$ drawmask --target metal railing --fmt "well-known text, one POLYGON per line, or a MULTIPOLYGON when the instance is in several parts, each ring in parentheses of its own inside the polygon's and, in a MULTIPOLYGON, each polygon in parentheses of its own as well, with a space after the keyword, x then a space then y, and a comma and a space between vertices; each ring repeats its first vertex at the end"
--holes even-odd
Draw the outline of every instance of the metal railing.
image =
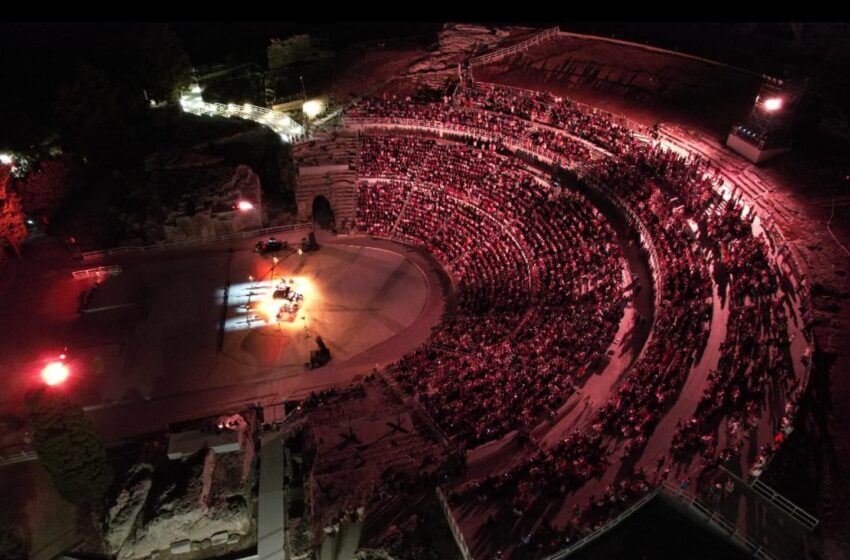
POLYGON ((469 59, 469 66, 478 66, 492 62, 513 54, 527 49, 551 37, 557 36, 560 31, 558 26, 545 29, 529 38, 512 45, 494 50, 488 53, 469 59))
POLYGON ((385 369, 381 368, 376 370, 377 375, 386 386, 396 397, 413 411, 417 413, 421 420, 430 428, 434 435, 440 439, 446 447, 451 448, 456 445, 449 436, 443 431, 417 399, 410 396, 401 388, 391 374, 388 374, 385 369))
POLYGON ((818 519, 795 504, 791 501, 757 478, 749 485, 753 490, 762 497, 767 500, 800 524, 805 528, 810 531, 814 530, 819 523, 818 519))
MULTIPOLYGON (((541 94, 548 95, 569 101, 570 106, 576 108, 585 113, 603 116, 616 125, 630 129, 634 133, 638 133, 645 136, 649 135, 651 131, 650 128, 630 119, 623 115, 615 114, 570 98, 559 96, 554 96, 548 92, 544 92, 513 86, 488 82, 476 81, 475 85, 480 87, 489 88, 496 88, 511 91, 520 94, 537 96, 541 94)), ((563 129, 559 129, 555 128, 563 132, 563 129)))
POLYGON ((157 250, 176 249, 196 246, 208 243, 236 239, 244 239, 269 234, 312 228, 312 222, 301 222, 296 224, 291 224, 219 235, 207 236, 179 241, 149 245, 120 247, 112 249, 86 252, 81 254, 83 260, 91 260, 108 256, 119 255, 131 253, 140 253, 157 250))
POLYGON ((662 486, 664 495, 677 501, 682 504, 704 522, 718 530, 728 538, 745 549, 755 558, 767 560, 779 560, 770 552, 761 544, 756 541, 737 526, 728 520, 718 511, 701 501, 694 495, 686 494, 684 490, 667 481, 662 486))
POLYGON ((597 540, 640 509, 660 492, 660 488, 657 488, 649 492, 634 504, 622 512, 616 517, 609 521, 601 527, 580 539, 568 547, 557 552, 545 558, 544 560, 562 560, 580 549, 597 540))
POLYGON ((35 450, 28 448, 24 448, 12 453, 7 453, 3 451, 0 451, 0 466, 35 460, 37 459, 37 454, 35 450))
POLYGON ((122 268, 117 265, 112 265, 114 266, 100 267, 82 270, 72 272, 72 277, 76 280, 97 277, 117 275, 122 272, 122 268))
POLYGON ((521 142, 513 137, 493 133, 483 129, 464 125, 444 122, 405 118, 391 118, 353 117, 349 116, 344 118, 344 125, 354 129, 377 128, 389 130, 415 130, 432 132, 441 137, 445 135, 464 138, 471 138, 493 142, 499 141, 510 150, 528 155, 549 165, 557 165, 577 171, 577 163, 558 153, 541 149, 526 142, 521 142))
POLYGON ((642 346, 638 355, 632 364, 638 364, 650 347, 655 337, 655 328, 662 302, 662 291, 665 277, 652 236, 646 226, 630 206, 608 186, 596 183, 583 177, 582 182, 590 188, 596 191, 604 198, 612 203, 635 230, 639 233, 640 243, 648 255, 648 262, 654 287, 654 313, 647 338, 642 346))
POLYGON ((448 523, 455 541, 464 560, 473 560, 473 556, 471 554, 460 529, 452 513, 449 505, 440 487, 438 485, 435 489, 438 500, 448 523))
POLYGON ((180 100, 180 104, 184 112, 202 116, 236 117, 255 122, 269 128, 279 135, 286 142, 292 142, 304 136, 305 130, 303 126, 295 121, 285 113, 263 107, 247 104, 240 105, 233 103, 225 104, 214 102, 207 102, 203 100, 199 89, 183 95, 180 100))

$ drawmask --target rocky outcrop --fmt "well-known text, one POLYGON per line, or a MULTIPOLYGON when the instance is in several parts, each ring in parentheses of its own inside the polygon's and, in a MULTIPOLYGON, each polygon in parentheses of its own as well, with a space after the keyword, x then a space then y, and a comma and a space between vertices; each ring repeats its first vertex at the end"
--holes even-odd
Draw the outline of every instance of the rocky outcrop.
MULTIPOLYGON (((157 495, 148 497, 150 486, 150 472, 148 472, 146 492, 128 492, 128 497, 119 502, 125 506, 110 511, 109 540, 112 552, 121 560, 145 558, 165 551, 177 555, 237 542, 251 531, 251 510, 246 486, 242 482, 242 457, 240 453, 217 455, 208 449, 186 460, 173 463, 175 471, 162 474, 168 477, 169 483, 161 487, 157 495), (136 513, 122 517, 117 515, 118 511, 128 510, 131 502, 136 513), (131 500, 129 496, 138 496, 138 500, 131 500), (143 507, 146 497, 149 505, 143 507), (112 522, 122 520, 113 527, 112 522), (143 508, 145 515, 138 515, 143 508)), ((141 486, 138 482, 130 487, 134 489, 141 486)))
POLYGON ((110 509, 107 515, 107 528, 105 539, 111 552, 118 553, 130 535, 136 522, 138 516, 147 499, 152 483, 153 467, 147 464, 142 464, 134 467, 130 472, 127 483, 118 496, 115 503, 110 509))
POLYGON ((180 205, 168 214, 163 225, 163 233, 166 241, 170 242, 229 233, 262 227, 262 196, 259 178, 248 166, 240 165, 236 169, 230 168, 221 170, 213 176, 207 174, 207 180, 182 196, 180 205), (254 205, 254 209, 246 212, 236 211, 233 207, 241 200, 248 200, 254 205))
POLYGON ((537 30, 528 28, 512 27, 496 28, 471 24, 454 24, 450 23, 445 25, 438 35, 438 49, 429 57, 415 63, 408 68, 407 75, 418 75, 440 73, 456 72, 458 64, 468 58, 479 55, 534 34, 537 30))

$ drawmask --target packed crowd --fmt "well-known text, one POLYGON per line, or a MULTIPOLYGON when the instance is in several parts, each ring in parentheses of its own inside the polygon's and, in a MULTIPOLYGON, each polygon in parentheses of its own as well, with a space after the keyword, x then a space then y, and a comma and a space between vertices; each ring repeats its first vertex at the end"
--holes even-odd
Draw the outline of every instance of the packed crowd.
MULTIPOLYGON (((731 203, 707 216, 705 224, 719 257, 718 273, 728 278, 730 307, 726 334, 717 368, 711 371, 694 417, 678 426, 672 443, 675 455, 686 459, 697 450, 702 451, 702 468, 706 470, 741 453, 748 431, 757 427, 771 391, 776 391, 790 404, 800 395, 799 380, 795 377, 790 359, 787 310, 779 289, 779 275, 768 257, 766 243, 759 237, 754 237, 748 220, 740 219, 741 207, 731 203), (726 418, 725 433, 717 434, 720 421, 726 418)), ((790 418, 787 413, 783 419, 782 433, 792 430, 790 418)), ((761 454, 769 454, 774 450, 768 449, 761 454)))
MULTIPOLYGON (((583 374, 576 363, 599 355, 599 330, 585 338, 574 325, 602 325, 600 331, 612 336, 621 303, 607 309, 598 294, 617 295, 616 283, 606 283, 602 275, 615 273, 613 241, 606 227, 577 195, 554 197, 506 157, 507 151, 543 153, 554 164, 577 170, 580 178, 622 200, 647 230, 657 261, 657 303, 652 334, 640 357, 594 414, 587 433, 572 433, 553 448, 537 452, 504 475, 465 488, 454 499, 502 500, 516 511, 539 495, 564 494, 608 468, 608 438, 625 439, 627 454, 643 450, 656 425, 672 405, 708 341, 712 312, 711 262, 716 284, 728 283, 729 316, 718 368, 711 372, 694 417, 678 424, 672 443, 672 455, 683 460, 702 450, 704 469, 742 452, 744 428, 759 423, 770 391, 783 391, 787 403, 782 432, 789 433, 800 393, 790 361, 787 309, 765 240, 753 234, 752 217, 733 201, 723 201, 715 189, 722 180, 704 159, 683 156, 637 136, 610 116, 549 95, 508 88, 475 85, 462 87, 439 102, 413 103, 406 99, 370 98, 354 109, 352 117, 386 122, 388 128, 402 122, 441 123, 448 132, 485 138, 483 145, 448 149, 450 143, 396 137, 365 140, 361 173, 390 181, 362 187, 361 227, 378 235, 415 239, 424 245, 453 227, 449 221, 459 203, 451 197, 474 202, 488 215, 509 226, 514 246, 485 226, 457 229, 463 240, 440 260, 452 261, 483 232, 505 257, 524 251, 532 261, 530 301, 540 294, 557 294, 558 313, 550 315, 551 305, 492 306, 502 314, 463 313, 447 323, 430 344, 393 367, 400 381, 466 442, 480 442, 521 426, 563 402, 573 382, 583 374), (717 431, 725 420, 725 448, 719 449, 717 431), (588 142, 608 152, 608 157, 594 156, 588 142), (419 229, 435 213, 442 214, 428 229, 419 229), (582 356, 580 347, 590 342, 591 354, 582 356), (419 190, 432 192, 427 197, 411 194, 419 190)), ((598 512, 655 484, 637 471, 574 520, 586 529, 599 521, 598 512)), ((486 264, 512 285, 525 268, 486 264)), ((762 465, 772 449, 761 449, 758 460, 762 465)))
POLYGON ((459 312, 433 336, 430 343, 394 366, 400 382, 414 393, 451 433, 471 444, 496 438, 517 427, 530 425, 558 408, 572 392, 574 383, 592 371, 614 337, 623 309, 621 255, 612 230, 596 209, 578 194, 556 190, 527 172, 524 165, 492 143, 467 145, 401 136, 362 136, 361 141, 360 176, 376 180, 358 185, 358 227, 375 235, 391 237, 426 247, 453 274, 458 288, 459 312))
POLYGON ((587 140, 614 153, 620 153, 636 143, 632 131, 623 125, 612 121, 612 115, 591 108, 580 106, 570 99, 557 97, 545 92, 537 92, 487 84, 472 84, 467 87, 459 88, 452 100, 461 107, 469 107, 514 116, 520 119, 550 126, 587 140))

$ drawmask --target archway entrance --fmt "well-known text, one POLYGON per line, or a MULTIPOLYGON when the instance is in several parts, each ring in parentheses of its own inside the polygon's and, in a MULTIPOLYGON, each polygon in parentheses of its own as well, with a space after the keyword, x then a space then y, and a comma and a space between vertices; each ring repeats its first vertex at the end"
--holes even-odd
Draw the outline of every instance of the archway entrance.
POLYGON ((330 229, 334 227, 334 214, 330 203, 325 196, 319 195, 314 198, 312 205, 312 217, 314 222, 324 229, 330 229))

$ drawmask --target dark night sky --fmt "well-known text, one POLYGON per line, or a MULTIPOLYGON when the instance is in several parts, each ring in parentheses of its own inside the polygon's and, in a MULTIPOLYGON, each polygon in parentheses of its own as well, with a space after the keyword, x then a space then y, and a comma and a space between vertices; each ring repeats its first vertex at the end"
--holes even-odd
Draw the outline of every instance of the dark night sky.
MULTIPOLYGON (((83 62, 103 69, 110 78, 124 70, 124 41, 131 24, 125 23, 0 23, 0 62, 8 71, 5 87, 0 88, 0 117, 6 126, 6 133, 0 132, 0 146, 6 142, 11 128, 18 130, 40 128, 52 118, 52 103, 58 88, 72 77, 77 66, 83 62)), ((238 60, 252 60, 265 65, 265 50, 271 38, 284 38, 299 33, 312 33, 332 49, 340 49, 357 42, 390 37, 417 36, 432 40, 440 24, 343 23, 339 24, 293 23, 184 23, 172 23, 194 65, 221 63, 227 55, 232 55, 238 60)))
MULTIPOLYGON (((105 70, 110 77, 123 71, 124 53, 122 45, 131 23, 0 23, 0 60, 7 71, 4 87, 0 89, 0 116, 7 127, 36 128, 52 118, 51 105, 58 87, 70 78, 80 63, 88 63, 105 70)), ((328 47, 338 50, 361 41, 399 37, 414 37, 423 44, 433 43, 441 23, 284 23, 262 22, 236 23, 183 23, 172 23, 194 65, 221 63, 230 54, 237 60, 252 60, 264 65, 266 48, 271 38, 284 38, 299 33, 310 33, 328 47)), ((702 55, 765 72, 776 70, 768 67, 779 58, 776 48, 788 42, 788 26, 780 24, 761 24, 748 45, 739 37, 737 24, 721 23, 573 23, 561 24, 565 29, 630 39, 702 55)), ((512 24, 545 27, 552 23, 526 22, 512 24)), ((798 66, 814 68, 805 61, 798 61, 798 66)), ((833 71, 821 73, 827 77, 838 75, 833 71)), ((831 83, 827 91, 836 91, 831 83)))

